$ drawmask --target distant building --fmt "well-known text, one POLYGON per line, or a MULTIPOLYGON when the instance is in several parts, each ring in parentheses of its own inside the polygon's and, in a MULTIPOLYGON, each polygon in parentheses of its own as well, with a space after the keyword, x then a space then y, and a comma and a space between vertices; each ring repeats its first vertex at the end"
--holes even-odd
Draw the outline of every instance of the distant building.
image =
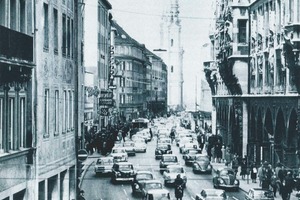
POLYGON ((168 105, 169 109, 173 109, 174 110, 183 108, 183 56, 184 51, 181 42, 181 21, 179 15, 179 7, 178 0, 171 0, 170 10, 162 16, 162 20, 160 34, 160 51, 157 55, 163 58, 166 63, 168 67, 167 72, 168 70, 168 105))

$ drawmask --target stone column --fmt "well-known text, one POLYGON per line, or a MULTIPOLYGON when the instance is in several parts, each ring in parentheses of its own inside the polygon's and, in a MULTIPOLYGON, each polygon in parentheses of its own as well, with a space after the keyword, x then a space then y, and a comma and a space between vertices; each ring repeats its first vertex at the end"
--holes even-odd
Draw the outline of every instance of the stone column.
POLYGON ((20 146, 20 127, 20 97, 19 93, 21 89, 19 85, 20 85, 19 83, 15 83, 15 88, 14 86, 15 93, 15 97, 14 118, 14 122, 15 122, 13 127, 14 131, 13 130, 14 137, 14 139, 13 144, 14 142, 13 148, 14 150, 18 150, 20 146))
POLYGON ((11 88, 7 85, 9 84, 5 84, 3 88, 4 88, 3 108, 3 141, 3 146, 4 152, 8 152, 9 150, 9 137, 8 139, 9 133, 9 100, 8 93, 10 89, 11 88))

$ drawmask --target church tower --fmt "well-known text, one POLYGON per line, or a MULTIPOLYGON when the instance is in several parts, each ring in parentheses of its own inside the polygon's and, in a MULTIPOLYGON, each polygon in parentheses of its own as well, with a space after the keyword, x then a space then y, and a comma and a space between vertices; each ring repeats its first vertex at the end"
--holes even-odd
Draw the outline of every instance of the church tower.
POLYGON ((173 109, 174 110, 178 108, 183 109, 183 54, 184 52, 181 43, 181 27, 179 15, 179 7, 178 0, 171 0, 169 10, 164 13, 162 17, 162 20, 160 28, 160 49, 167 50, 160 55, 164 60, 168 67, 168 105, 169 109, 173 109))

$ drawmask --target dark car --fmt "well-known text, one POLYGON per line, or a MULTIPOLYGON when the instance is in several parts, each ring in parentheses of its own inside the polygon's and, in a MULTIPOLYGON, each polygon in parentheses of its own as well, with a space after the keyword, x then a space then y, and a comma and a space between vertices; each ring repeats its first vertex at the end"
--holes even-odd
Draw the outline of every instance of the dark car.
POLYGON ((141 194, 142 193, 141 186, 140 188, 141 183, 147 180, 153 180, 154 178, 153 174, 151 173, 153 172, 147 171, 137 171, 135 175, 134 174, 134 178, 132 184, 132 193, 133 195, 137 194, 141 194))
POLYGON ((140 182, 138 182, 140 183, 136 185, 136 188, 140 189, 139 190, 139 195, 144 198, 147 194, 149 190, 162 189, 163 189, 163 187, 162 183, 158 180, 145 180, 140 182))
POLYGON ((238 191, 239 189, 239 180, 236 179, 235 173, 233 169, 229 168, 224 168, 222 169, 214 170, 213 181, 214 188, 232 189, 238 191))
POLYGON ((172 154, 164 154, 161 159, 160 164, 160 172, 161 174, 166 170, 168 165, 178 165, 180 164, 176 155, 172 154))
POLYGON ((127 162, 118 162, 113 165, 112 170, 111 182, 114 183, 118 182, 119 181, 132 181, 134 178, 135 173, 134 168, 132 164, 133 163, 127 162))
POLYGON ((162 155, 167 154, 172 154, 172 151, 169 149, 168 144, 164 143, 158 143, 155 150, 155 159, 161 159, 162 155))
POLYGON ((274 200, 274 196, 272 191, 259 188, 252 188, 247 192, 249 193, 245 194, 245 200, 274 200))
POLYGON ((206 173, 211 174, 212 172, 212 166, 209 160, 209 157, 207 155, 197 154, 196 153, 195 158, 192 164, 193 168, 193 172, 196 174, 197 173, 206 173))

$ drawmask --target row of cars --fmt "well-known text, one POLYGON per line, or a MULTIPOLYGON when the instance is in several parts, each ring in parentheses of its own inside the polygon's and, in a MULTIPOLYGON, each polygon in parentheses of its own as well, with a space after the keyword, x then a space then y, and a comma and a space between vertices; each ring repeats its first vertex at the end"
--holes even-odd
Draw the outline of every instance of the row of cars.
POLYGON ((147 150, 147 142, 151 141, 152 138, 148 136, 150 136, 148 130, 144 129, 131 137, 131 140, 123 142, 121 141, 116 141, 115 146, 109 156, 99 158, 95 164, 94 168, 96 175, 105 174, 109 174, 111 179, 111 184, 116 184, 119 182, 130 182, 132 190, 132 195, 141 197, 145 200, 153 200, 157 199, 164 200, 169 200, 170 196, 169 191, 165 189, 163 185, 160 181, 155 179, 151 171, 137 170, 132 163, 128 161, 128 156, 134 156, 138 153, 145 153, 147 150))

